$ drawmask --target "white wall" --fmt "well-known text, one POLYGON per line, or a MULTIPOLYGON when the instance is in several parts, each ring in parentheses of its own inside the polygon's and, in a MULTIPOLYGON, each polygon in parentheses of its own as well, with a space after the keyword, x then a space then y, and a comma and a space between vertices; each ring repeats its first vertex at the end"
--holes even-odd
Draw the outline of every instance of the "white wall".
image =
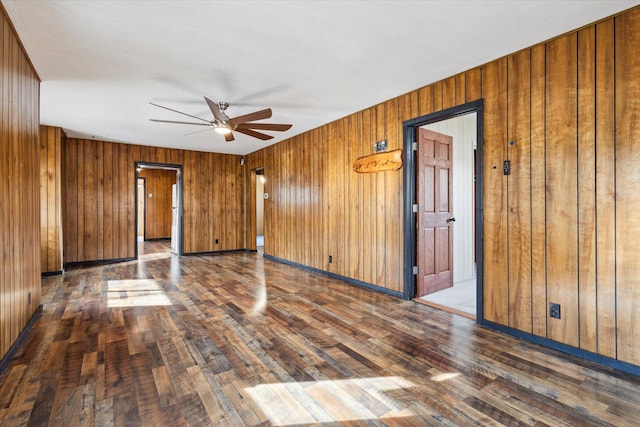
POLYGON ((262 177, 259 175, 256 176, 256 235, 264 235, 264 185, 260 178, 262 177))
POLYGON ((474 149, 476 145, 476 113, 466 115, 427 125, 423 127, 453 137, 453 163, 452 167, 453 179, 452 187, 453 195, 453 216, 457 219, 453 225, 453 283, 474 279, 474 249, 475 245, 474 226, 474 149))

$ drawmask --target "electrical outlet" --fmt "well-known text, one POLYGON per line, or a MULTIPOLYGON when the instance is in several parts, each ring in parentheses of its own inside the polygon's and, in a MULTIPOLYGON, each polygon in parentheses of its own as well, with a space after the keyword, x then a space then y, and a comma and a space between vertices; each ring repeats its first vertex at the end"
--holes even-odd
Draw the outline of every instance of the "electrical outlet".
POLYGON ((561 308, 560 304, 553 303, 549 303, 549 316, 552 318, 560 319, 561 317, 561 308))
POLYGON ((329 263, 332 263, 332 257, 333 256, 329 255, 328 260, 329 263))

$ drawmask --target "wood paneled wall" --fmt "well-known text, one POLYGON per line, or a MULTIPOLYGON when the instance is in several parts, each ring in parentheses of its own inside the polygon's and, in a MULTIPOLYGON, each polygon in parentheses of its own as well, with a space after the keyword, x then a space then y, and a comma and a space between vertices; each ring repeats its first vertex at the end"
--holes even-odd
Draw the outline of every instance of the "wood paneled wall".
POLYGON ((68 138, 65 150, 64 167, 67 171, 64 185, 66 191, 64 233, 64 243, 65 263, 130 258, 135 257, 135 194, 137 187, 135 180, 135 161, 183 165, 183 223, 184 253, 195 253, 239 249, 244 248, 242 167, 240 163, 240 156, 198 152, 68 138))
POLYGON ((41 303, 40 234, 39 89, 39 80, 0 4, 0 212, 0 310, 0 360, 7 354, 41 303))
POLYGON ((400 172, 359 175, 350 170, 354 158, 372 153, 372 143, 386 138, 390 150, 401 147, 403 121, 484 97, 483 173, 484 195, 484 315, 486 320, 632 364, 640 365, 640 275, 637 268, 640 249, 640 143, 640 7, 617 16, 427 86, 264 149, 246 157, 250 168, 264 166, 270 198, 265 203, 267 254, 383 287, 392 291, 402 290, 402 185, 400 172), (548 303, 561 303, 561 320, 548 317, 548 303), (512 174, 504 177, 501 166, 504 159, 511 159, 512 174))
POLYGON ((145 239, 150 239, 171 238, 172 213, 172 185, 177 183, 177 171, 157 169, 144 169, 137 175, 145 180, 146 189, 145 200, 145 239), (148 196, 152 193, 152 197, 148 196))
POLYGON ((64 171, 61 166, 64 145, 63 141, 65 137, 62 129, 58 127, 40 126, 40 218, 41 222, 40 233, 41 259, 41 268, 43 273, 61 272, 63 269, 62 206, 62 175, 64 171))

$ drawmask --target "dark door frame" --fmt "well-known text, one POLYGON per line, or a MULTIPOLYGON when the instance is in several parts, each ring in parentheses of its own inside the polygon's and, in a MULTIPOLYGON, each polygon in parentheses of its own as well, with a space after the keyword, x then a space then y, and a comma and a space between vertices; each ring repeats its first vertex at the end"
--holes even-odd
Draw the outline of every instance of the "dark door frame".
POLYGON ((413 299, 416 295, 416 276, 413 272, 413 268, 417 265, 416 260, 417 244, 416 215, 413 211, 413 206, 417 203, 416 196, 416 183, 417 163, 415 157, 414 144, 416 140, 417 128, 429 124, 469 114, 475 112, 477 117, 476 134, 477 141, 475 161, 476 170, 475 189, 475 238, 477 295, 476 302, 476 323, 484 324, 482 297, 483 281, 483 231, 482 226, 483 210, 482 187, 482 175, 483 117, 483 99, 471 102, 403 122, 404 148, 404 174, 403 178, 404 190, 403 202, 404 206, 403 222, 404 236, 403 295, 403 299, 413 299))
POLYGON ((177 177, 176 177, 178 205, 178 234, 177 238, 178 242, 178 255, 180 256, 184 255, 183 246, 183 166, 175 164, 159 163, 140 161, 136 161, 134 165, 135 169, 135 200, 134 202, 136 207, 135 212, 134 242, 135 254, 135 259, 138 259, 138 246, 137 242, 138 234, 138 211, 137 206, 138 200, 137 181, 139 177, 138 172, 139 168, 172 170, 176 171, 177 177))
MULTIPOLYGON (((143 224, 143 241, 146 241, 146 221, 147 201, 145 196, 144 203, 144 216, 142 220, 143 224)), ((139 177, 137 173, 137 166, 136 169, 136 180, 137 182, 141 180, 143 181, 143 194, 147 195, 146 194, 146 177, 139 177)), ((139 212, 138 207, 139 209, 138 200, 138 194, 136 194, 136 210, 137 208, 136 216, 136 220, 139 221, 139 212)), ((139 233, 140 229, 136 229, 136 233, 139 233)), ((139 234, 136 234, 136 237, 139 237, 139 234)), ((139 226, 137 222, 136 227, 139 226)))

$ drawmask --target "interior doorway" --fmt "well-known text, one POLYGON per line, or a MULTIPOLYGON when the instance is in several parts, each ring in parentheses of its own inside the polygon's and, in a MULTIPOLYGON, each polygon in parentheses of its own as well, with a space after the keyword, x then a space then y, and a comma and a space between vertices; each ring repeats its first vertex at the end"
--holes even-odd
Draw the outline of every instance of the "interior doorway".
POLYGON ((256 207, 256 216, 255 214, 256 222, 255 226, 256 234, 256 247, 259 252, 264 252, 265 239, 264 226, 265 222, 264 217, 264 201, 265 197, 264 185, 266 181, 263 168, 256 169, 256 201, 255 199, 256 207))
POLYGON ((480 323, 482 319, 482 272, 481 181, 475 176, 481 176, 482 116, 482 100, 409 121, 404 124, 405 136, 405 252, 411 255, 405 262, 405 297, 474 319, 480 323))
POLYGON ((138 243, 136 247, 136 257, 149 251, 155 253, 162 252, 183 255, 183 230, 182 219, 183 215, 182 202, 183 195, 182 170, 182 165, 163 164, 146 162, 135 162, 137 187, 136 196, 136 239, 138 243), (144 180, 144 188, 139 184, 144 180))

